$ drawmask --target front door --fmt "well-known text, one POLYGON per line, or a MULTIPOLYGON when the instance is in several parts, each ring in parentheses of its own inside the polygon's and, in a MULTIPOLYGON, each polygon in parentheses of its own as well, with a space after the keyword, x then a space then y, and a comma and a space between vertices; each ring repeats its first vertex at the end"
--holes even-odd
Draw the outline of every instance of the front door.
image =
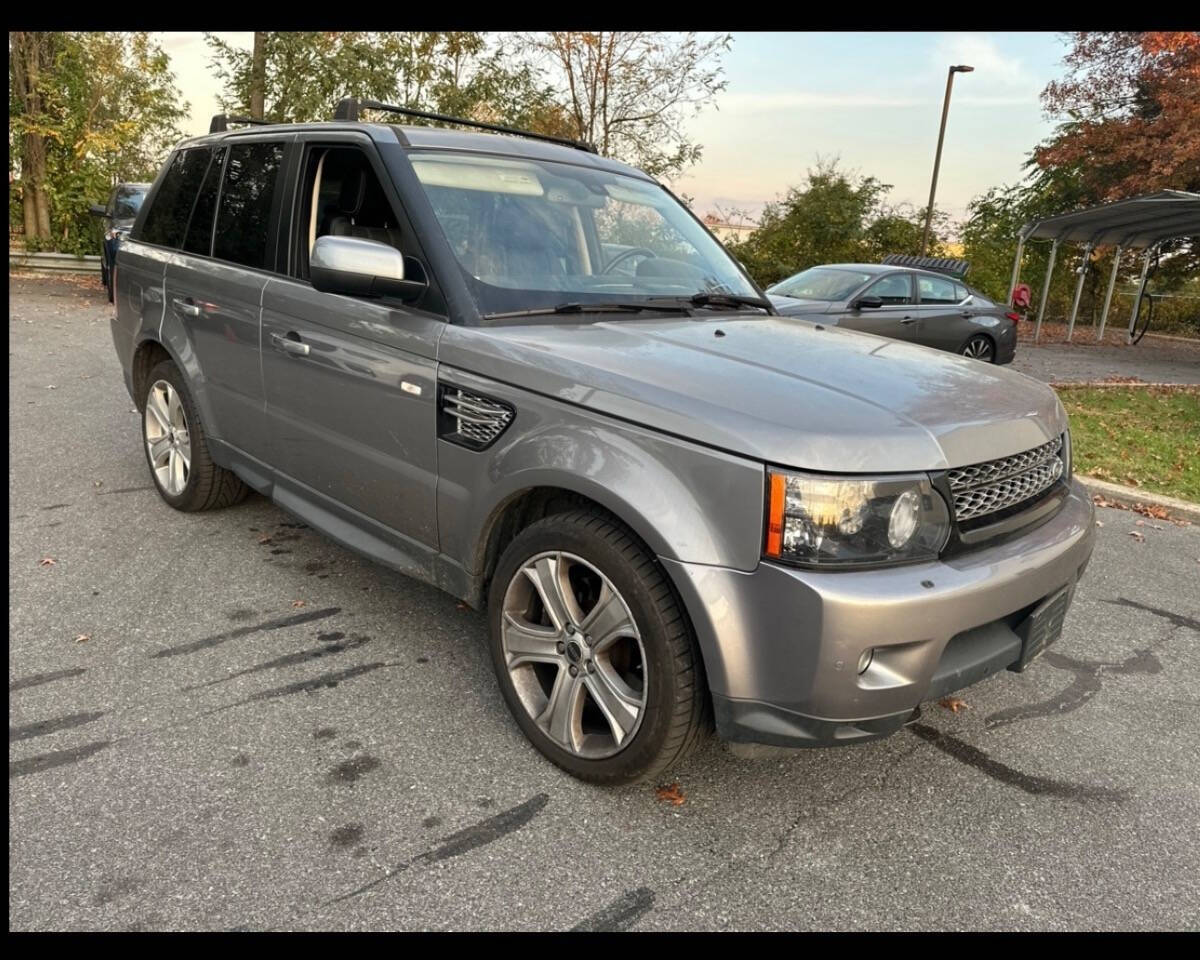
POLYGON ((857 299, 868 297, 879 297, 883 306, 850 308, 842 312, 839 317, 839 326, 900 340, 916 341, 918 331, 918 315, 915 305, 912 273, 889 273, 858 294, 857 299))
POLYGON ((398 215, 399 202, 379 159, 365 138, 331 139, 303 145, 294 202, 289 277, 274 277, 266 287, 263 303, 262 366, 271 463, 279 473, 275 497, 281 503, 290 495, 335 515, 356 528, 371 530, 411 557, 426 555, 438 545, 436 514, 437 460, 437 344, 446 320, 421 299, 413 306, 394 299, 344 296, 317 291, 307 280, 307 260, 316 239, 324 235, 352 236, 396 246, 414 266, 418 252, 408 220, 398 215))

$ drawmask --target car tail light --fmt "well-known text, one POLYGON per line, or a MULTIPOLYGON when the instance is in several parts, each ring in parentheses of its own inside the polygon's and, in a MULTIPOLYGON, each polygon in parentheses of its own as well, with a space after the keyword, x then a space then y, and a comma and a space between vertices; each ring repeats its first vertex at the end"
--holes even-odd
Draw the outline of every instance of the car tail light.
POLYGON ((1019 314, 1015 312, 1006 312, 1006 317, 1011 320, 1015 323, 1019 322, 1021 318, 1019 314))

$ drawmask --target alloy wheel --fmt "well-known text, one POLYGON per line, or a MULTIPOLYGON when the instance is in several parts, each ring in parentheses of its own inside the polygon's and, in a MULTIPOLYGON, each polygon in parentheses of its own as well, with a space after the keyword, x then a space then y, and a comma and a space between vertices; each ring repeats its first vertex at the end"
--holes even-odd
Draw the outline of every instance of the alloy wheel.
POLYGON ((990 341, 985 337, 975 337, 968 341, 963 350, 963 355, 977 359, 987 361, 991 359, 993 349, 990 341))
POLYGON ((613 756, 626 747, 638 731, 646 709, 646 659, 641 637, 629 606, 610 580, 590 562, 567 552, 547 552, 531 557, 517 570, 506 588, 501 615, 501 638, 504 661, 521 704, 540 729, 561 748, 587 760, 613 756))
POLYGON ((191 469, 191 446, 187 421, 180 395, 167 380, 158 380, 150 387, 144 417, 144 436, 153 472, 160 487, 171 496, 180 496, 186 487, 191 469))

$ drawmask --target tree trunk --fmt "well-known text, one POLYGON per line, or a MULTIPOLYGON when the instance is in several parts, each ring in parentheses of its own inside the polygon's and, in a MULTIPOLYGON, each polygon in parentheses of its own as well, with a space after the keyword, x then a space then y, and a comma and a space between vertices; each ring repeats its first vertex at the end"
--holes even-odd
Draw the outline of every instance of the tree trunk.
POLYGON ((254 31, 250 97, 250 118, 260 120, 264 119, 264 108, 266 77, 266 55, 265 44, 266 36, 265 32, 254 31))
MULTIPOLYGON (((23 226, 26 239, 49 239, 50 225, 48 202, 45 191, 46 161, 44 136, 40 133, 26 132, 22 138, 20 159, 23 201, 23 226)), ((12 37, 12 54, 14 87, 22 106, 22 116, 35 118, 41 115, 42 108, 39 86, 41 67, 48 58, 48 37, 35 32, 13 32, 12 37)))

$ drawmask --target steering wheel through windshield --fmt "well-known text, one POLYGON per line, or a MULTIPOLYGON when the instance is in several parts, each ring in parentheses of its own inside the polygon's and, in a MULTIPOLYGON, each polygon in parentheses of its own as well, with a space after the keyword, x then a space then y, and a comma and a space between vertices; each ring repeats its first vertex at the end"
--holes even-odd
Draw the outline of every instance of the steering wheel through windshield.
POLYGON ((601 271, 602 274, 610 274, 617 265, 634 256, 641 255, 651 258, 656 258, 655 252, 643 247, 635 247, 617 254, 601 271))

